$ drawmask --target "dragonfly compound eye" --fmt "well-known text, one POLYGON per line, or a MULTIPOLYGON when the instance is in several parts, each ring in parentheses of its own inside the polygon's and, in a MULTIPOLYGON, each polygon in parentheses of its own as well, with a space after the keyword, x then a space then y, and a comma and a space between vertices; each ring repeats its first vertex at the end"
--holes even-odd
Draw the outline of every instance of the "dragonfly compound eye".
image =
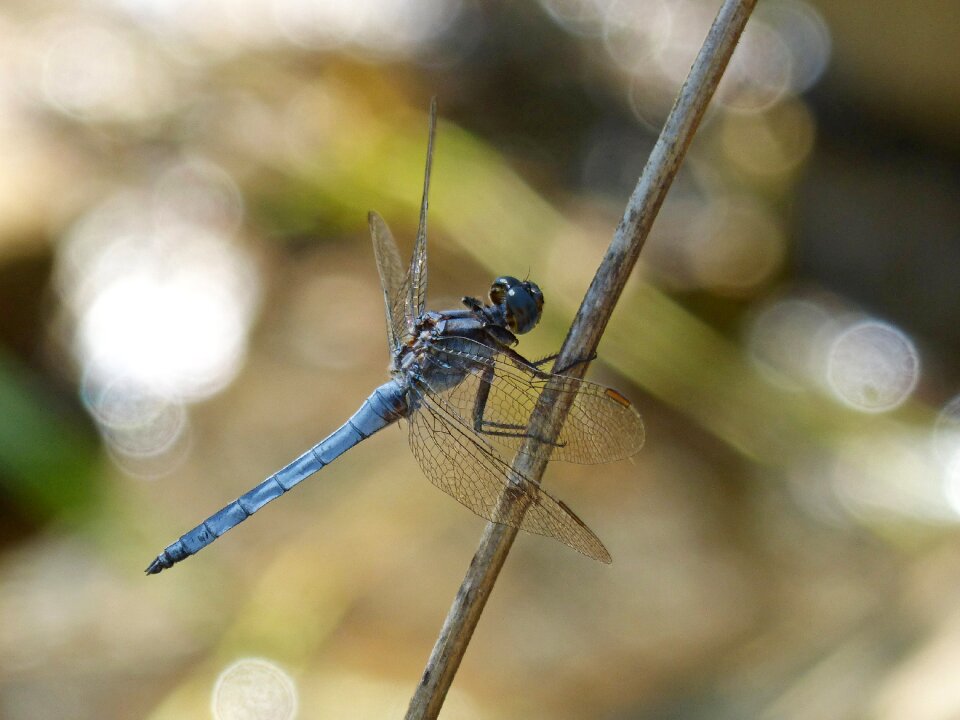
POLYGON ((499 305, 503 303, 507 293, 510 288, 518 286, 521 284, 519 280, 511 276, 501 276, 494 280, 489 291, 489 296, 490 300, 493 305, 499 305))
POLYGON ((533 298, 537 306, 538 313, 542 312, 544 301, 544 297, 542 292, 538 285, 530 281, 524 281, 522 285, 526 288, 533 298))
POLYGON ((506 317, 510 330, 518 334, 526 333, 533 329, 539 321, 542 313, 543 299, 542 293, 534 283, 524 282, 507 290, 505 301, 506 317))

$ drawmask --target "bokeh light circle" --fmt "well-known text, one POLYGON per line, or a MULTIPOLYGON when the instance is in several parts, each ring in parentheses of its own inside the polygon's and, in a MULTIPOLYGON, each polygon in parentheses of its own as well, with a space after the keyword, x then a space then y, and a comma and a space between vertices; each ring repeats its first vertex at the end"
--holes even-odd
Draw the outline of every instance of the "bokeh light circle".
POLYGON ((153 479, 173 471, 186 457, 190 444, 187 404, 209 398, 233 380, 245 360, 250 328, 259 302, 260 284, 252 256, 233 238, 242 223, 244 209, 241 193, 230 175, 217 165, 196 156, 186 156, 162 169, 150 183, 118 192, 80 218, 64 237, 54 279, 73 324, 70 345, 81 375, 81 398, 96 423, 110 457, 128 476, 153 479))
POLYGON ((958 447, 951 458, 945 463, 943 470, 942 486, 944 498, 953 512, 960 517, 960 447, 958 447))
POLYGON ((755 114, 729 113, 723 118, 720 137, 725 156, 731 165, 760 178, 778 179, 802 166, 813 150, 816 133, 815 119, 805 103, 794 99, 782 102, 765 113, 755 114))
POLYGON ((657 133, 664 124, 675 99, 673 88, 663 82, 661 76, 651 73, 635 73, 627 88, 627 101, 635 118, 652 133, 657 133))
POLYGON ((694 230, 686 248, 687 263, 699 285, 718 294, 733 295, 748 294, 769 280, 780 268, 786 253, 786 239, 776 216, 760 203, 746 197, 729 197, 715 200, 709 204, 694 223, 694 230))
POLYGON ((610 0, 601 1, 595 0, 540 0, 540 4, 550 18, 568 32, 585 37, 600 36, 603 30, 606 6, 610 4, 610 0))
POLYGON ((272 7, 274 22, 280 33, 291 43, 313 49, 331 49, 350 44, 359 48, 367 55, 378 57, 403 57, 416 54, 447 32, 454 23, 461 9, 459 0, 355 0, 348 2, 333 0, 273 0, 272 7))
POLYGON ((717 102, 729 110, 751 113, 764 111, 779 102, 791 89, 792 55, 781 34, 774 28, 766 23, 754 20, 746 28, 716 92, 717 102))
POLYGON ((903 403, 913 391, 919 378, 920 368, 919 356, 911 340, 900 330, 888 324, 875 321, 865 321, 852 325, 837 336, 830 349, 827 360, 827 379, 829 387, 835 397, 849 407, 862 412, 877 413, 889 411, 903 403))
POLYGON ((104 26, 89 23, 69 25, 65 22, 49 35, 42 68, 42 86, 46 97, 51 104, 67 113, 82 116, 107 117, 120 113, 126 104, 124 96, 133 90, 136 79, 136 51, 124 36, 104 26))
POLYGON ((205 228, 229 235, 237 231, 243 219, 244 209, 241 192, 232 177, 219 166, 201 157, 190 156, 168 168, 158 177, 153 186, 152 201, 154 226, 162 228, 180 225, 188 225, 205 228))
POLYGON ((751 360, 766 380, 786 390, 799 391, 811 385, 818 366, 818 338, 823 336, 825 328, 833 323, 832 315, 818 303, 802 297, 786 297, 767 304, 756 314, 748 331, 747 343, 751 360))
POLYGON ((939 413, 934 425, 932 441, 934 454, 939 461, 946 465, 960 460, 960 394, 948 402, 939 413))
POLYGON ((614 64, 629 73, 642 72, 652 64, 653 59, 660 51, 662 45, 673 37, 672 27, 674 20, 672 5, 662 0, 621 0, 611 4, 607 9, 604 20, 603 40, 606 53, 614 64))
POLYGON ((36 75, 37 97, 50 107, 81 122, 134 123, 151 121, 169 109, 173 100, 172 85, 164 67, 148 44, 138 43, 122 25, 93 19, 93 14, 78 16, 68 12, 52 14, 36 26, 36 32, 25 39, 33 54, 31 65, 36 75))
POLYGON ((817 10, 810 4, 801 0, 775 0, 761 4, 757 9, 756 16, 776 30, 791 54, 790 92, 797 94, 802 93, 817 83, 827 67, 831 56, 832 42, 830 30, 826 22, 817 10))
POLYGON ((121 455, 135 457, 154 456, 165 452, 176 442, 187 426, 187 413, 182 402, 156 394, 128 379, 118 378, 104 385, 91 384, 86 377, 81 390, 81 396, 88 410, 97 423, 110 449, 121 455))
POLYGON ((217 680, 212 693, 211 708, 215 720, 292 720, 296 714, 298 702, 296 687, 290 676, 276 664, 264 659, 248 658, 236 662, 223 671, 217 680))
POLYGON ((106 388, 122 377, 155 395, 191 402, 209 397, 231 381, 245 358, 248 331, 259 301, 259 280, 251 258, 231 236, 241 220, 243 208, 239 193, 231 178, 218 167, 195 158, 164 171, 150 192, 130 191, 118 194, 84 216, 66 236, 57 273, 57 284, 75 319, 74 351, 90 384, 106 388))
POLYGON ((78 321, 77 350, 96 379, 104 382, 118 376, 129 376, 162 394, 198 399, 211 396, 234 377, 246 353, 247 313, 232 286, 247 272, 231 245, 198 229, 182 230, 166 239, 148 238, 141 241, 142 255, 123 272, 104 284, 78 321), (168 239, 172 245, 164 250, 157 249, 166 245, 168 239))
POLYGON ((849 515, 867 522, 888 522, 906 518, 924 522, 954 522, 956 510, 950 505, 948 481, 932 463, 923 438, 915 429, 891 423, 879 431, 868 430, 840 438, 828 476, 838 502, 849 515))

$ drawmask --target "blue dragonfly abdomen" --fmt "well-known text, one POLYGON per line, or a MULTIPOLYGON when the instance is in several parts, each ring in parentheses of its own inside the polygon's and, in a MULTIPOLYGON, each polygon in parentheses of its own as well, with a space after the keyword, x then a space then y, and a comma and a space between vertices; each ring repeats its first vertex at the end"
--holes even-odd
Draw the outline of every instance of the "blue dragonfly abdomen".
POLYGON ((364 439, 408 414, 407 392, 398 380, 392 380, 377 388, 343 425, 289 464, 182 536, 162 551, 145 571, 149 574, 155 574, 196 553, 263 507, 318 471, 364 439))

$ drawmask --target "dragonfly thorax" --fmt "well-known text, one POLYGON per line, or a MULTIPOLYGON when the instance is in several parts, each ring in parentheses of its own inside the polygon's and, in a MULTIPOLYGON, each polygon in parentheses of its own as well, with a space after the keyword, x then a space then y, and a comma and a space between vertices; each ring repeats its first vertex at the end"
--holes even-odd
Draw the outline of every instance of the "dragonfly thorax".
POLYGON ((492 283, 489 295, 490 300, 493 305, 502 308, 507 328, 516 334, 523 334, 533 329, 538 323, 541 317, 544 300, 543 293, 537 285, 530 281, 521 281, 511 276, 501 276, 492 283))

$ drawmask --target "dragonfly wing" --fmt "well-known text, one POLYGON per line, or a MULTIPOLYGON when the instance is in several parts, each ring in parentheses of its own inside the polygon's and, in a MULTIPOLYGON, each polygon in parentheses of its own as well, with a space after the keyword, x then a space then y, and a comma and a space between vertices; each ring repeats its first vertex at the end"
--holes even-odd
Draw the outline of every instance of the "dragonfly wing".
POLYGON ((571 408, 555 445, 541 445, 539 451, 552 459, 587 464, 615 461, 635 454, 643 446, 645 435, 643 420, 636 408, 618 392, 604 386, 570 377, 545 373, 507 354, 492 351, 484 345, 464 338, 452 338, 435 341, 431 348, 439 363, 463 367, 469 370, 468 378, 443 394, 445 402, 473 424, 479 398, 484 397, 481 433, 493 442, 516 451, 524 445, 527 426, 541 393, 550 385, 560 394, 573 396, 571 408))
POLYGON ((389 350, 393 352, 403 335, 406 323, 404 312, 407 293, 406 282, 408 278, 403 266, 396 242, 387 224, 378 213, 371 211, 368 215, 371 236, 385 304, 389 350))
POLYGON ((436 126, 437 107, 436 98, 432 98, 429 112, 429 132, 424 181, 417 237, 409 269, 405 313, 407 321, 412 328, 413 321, 423 313, 425 307, 428 275, 427 268, 427 252, 426 235, 429 188, 431 175, 433 151, 436 126))
POLYGON ((504 461, 495 448, 473 432, 470 425, 451 407, 424 389, 416 391, 420 408, 410 417, 409 438, 412 451, 424 473, 431 482, 481 517, 496 523, 506 524, 529 532, 554 538, 587 556, 605 563, 611 562, 611 557, 599 538, 562 502, 554 498, 532 481, 519 475, 504 461), (527 502, 509 502, 509 495, 514 495, 527 502))

